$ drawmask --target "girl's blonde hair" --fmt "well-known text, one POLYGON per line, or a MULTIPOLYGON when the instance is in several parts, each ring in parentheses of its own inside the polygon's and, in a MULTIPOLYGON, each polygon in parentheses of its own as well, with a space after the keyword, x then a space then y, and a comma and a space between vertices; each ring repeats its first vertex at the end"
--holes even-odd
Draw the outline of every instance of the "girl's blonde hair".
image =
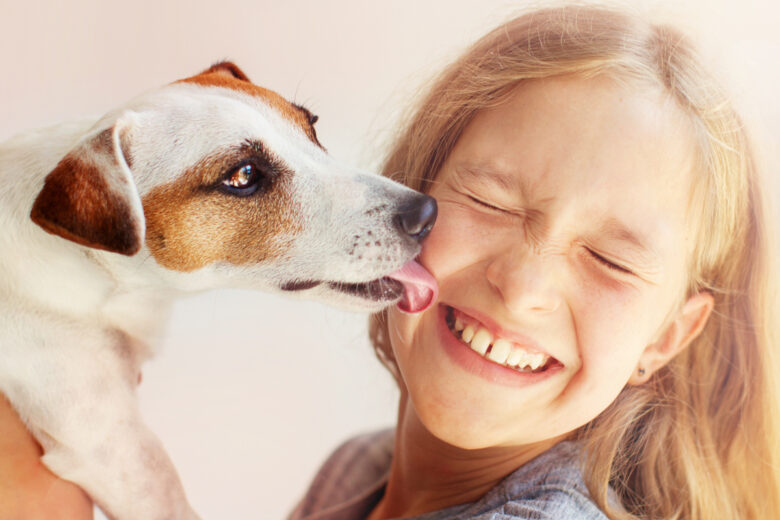
MULTIPOLYGON (((695 246, 691 259, 688 295, 704 290, 713 294, 716 307, 702 335, 643 386, 627 386, 606 411, 572 434, 585 443, 585 479, 594 500, 612 519, 780 519, 778 416, 775 349, 779 346, 772 332, 777 323, 773 236, 754 157, 743 124, 724 94, 703 69, 689 42, 671 27, 650 24, 633 15, 609 7, 571 6, 537 10, 514 19, 486 35, 441 74, 402 130, 384 163, 383 174, 425 192, 464 129, 478 110, 501 103, 521 81, 567 74, 582 77, 606 75, 618 81, 660 86, 689 118, 696 140, 693 200, 695 246), (609 486, 617 492, 622 508, 608 498, 609 486)), ((370 318, 370 336, 380 358, 398 378, 387 331, 385 313, 370 318)))

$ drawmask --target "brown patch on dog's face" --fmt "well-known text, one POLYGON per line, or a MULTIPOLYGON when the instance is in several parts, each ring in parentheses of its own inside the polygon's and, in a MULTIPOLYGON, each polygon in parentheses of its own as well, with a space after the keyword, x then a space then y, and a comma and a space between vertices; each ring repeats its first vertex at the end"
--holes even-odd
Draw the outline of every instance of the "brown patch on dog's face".
POLYGON ((217 262, 226 262, 236 265, 248 265, 257 264, 280 256, 287 250, 290 238, 301 231, 302 226, 296 204, 291 195, 292 175, 280 161, 268 153, 259 143, 247 142, 243 146, 207 157, 173 182, 153 189, 142 201, 146 220, 146 243, 157 262, 166 268, 178 271, 192 271, 217 262), (256 192, 245 195, 222 182, 246 165, 251 165, 252 171, 260 176, 256 192))
POLYGON ((318 140, 313 125, 317 119, 309 110, 301 106, 289 102, 278 94, 272 91, 251 83, 241 70, 231 62, 222 62, 195 76, 178 81, 177 83, 191 83, 206 86, 212 86, 226 88, 245 93, 261 99, 271 106, 284 117, 300 128, 313 143, 322 148, 318 140))

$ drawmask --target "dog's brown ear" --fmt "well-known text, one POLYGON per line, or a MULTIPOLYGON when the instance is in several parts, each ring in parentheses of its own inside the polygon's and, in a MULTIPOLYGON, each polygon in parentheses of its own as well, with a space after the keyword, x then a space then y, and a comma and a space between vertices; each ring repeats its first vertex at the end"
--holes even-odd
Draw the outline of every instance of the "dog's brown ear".
POLYGON ((145 227, 142 206, 121 141, 123 134, 126 139, 129 131, 127 117, 116 122, 112 127, 92 134, 84 139, 62 159, 46 178, 45 182, 32 207, 31 219, 46 231, 85 246, 128 255, 132 255, 139 251, 144 241, 145 227))
POLYGON ((231 76, 237 79, 250 82, 249 78, 246 75, 237 65, 229 61, 222 61, 213 65, 208 69, 202 72, 201 74, 218 73, 231 76))

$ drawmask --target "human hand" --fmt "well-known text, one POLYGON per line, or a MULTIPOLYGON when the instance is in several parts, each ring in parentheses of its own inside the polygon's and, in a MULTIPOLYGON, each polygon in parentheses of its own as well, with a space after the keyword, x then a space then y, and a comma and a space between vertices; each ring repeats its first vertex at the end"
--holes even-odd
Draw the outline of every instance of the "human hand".
POLYGON ((0 519, 47 520, 93 520, 93 505, 88 495, 75 484, 61 479, 46 468, 41 461, 42 449, 26 428, 17 414, 5 397, 0 394, 0 519))

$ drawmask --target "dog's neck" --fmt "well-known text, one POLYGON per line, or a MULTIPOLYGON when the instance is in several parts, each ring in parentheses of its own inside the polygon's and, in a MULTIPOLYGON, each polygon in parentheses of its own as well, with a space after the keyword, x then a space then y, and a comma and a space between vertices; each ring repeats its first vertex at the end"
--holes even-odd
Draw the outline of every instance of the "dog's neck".
POLYGON ((93 276, 101 276, 107 284, 106 292, 102 293, 103 301, 95 309, 95 313, 106 325, 120 330, 151 348, 158 343, 173 302, 182 293, 165 285, 156 279, 145 264, 155 262, 146 251, 142 251, 137 258, 126 258, 115 254, 86 249, 85 254, 93 265, 93 276))

